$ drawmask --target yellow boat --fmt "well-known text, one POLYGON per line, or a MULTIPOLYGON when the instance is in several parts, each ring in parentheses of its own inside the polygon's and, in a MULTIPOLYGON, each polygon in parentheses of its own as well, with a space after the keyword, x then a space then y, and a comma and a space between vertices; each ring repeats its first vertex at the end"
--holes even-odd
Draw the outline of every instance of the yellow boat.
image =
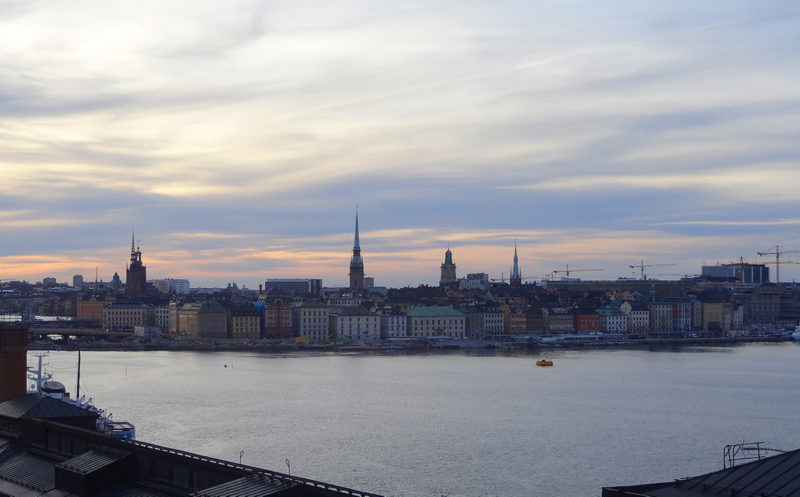
POLYGON ((545 359, 541 359, 536 361, 536 365, 539 366, 545 367, 548 366, 553 366, 553 361, 545 359))

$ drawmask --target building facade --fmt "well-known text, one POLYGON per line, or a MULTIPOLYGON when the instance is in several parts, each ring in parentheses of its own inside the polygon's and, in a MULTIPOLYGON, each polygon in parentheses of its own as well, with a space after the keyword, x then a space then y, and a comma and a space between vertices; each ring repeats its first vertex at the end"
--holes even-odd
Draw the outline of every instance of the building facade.
POLYGON ((307 305, 295 305, 293 322, 294 326, 294 335, 297 337, 303 337, 312 340, 325 340, 329 338, 329 315, 331 310, 328 306, 311 304, 307 305))
POLYGON ((408 312, 408 335, 414 337, 440 337, 465 338, 465 317, 463 313, 454 309, 449 306, 415 306, 408 312))

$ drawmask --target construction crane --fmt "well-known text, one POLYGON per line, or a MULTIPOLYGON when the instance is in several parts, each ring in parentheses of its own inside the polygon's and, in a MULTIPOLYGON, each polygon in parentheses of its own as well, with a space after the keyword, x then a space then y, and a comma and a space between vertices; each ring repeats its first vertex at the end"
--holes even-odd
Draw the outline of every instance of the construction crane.
MULTIPOLYGON (((769 251, 757 252, 758 256, 775 255, 775 259, 774 263, 776 266, 776 284, 780 283, 779 273, 781 261, 780 257, 784 254, 789 253, 800 253, 800 250, 781 250, 779 245, 776 246, 774 251, 769 251)), ((784 264, 793 264, 798 263, 793 261, 784 261, 784 264)))
POLYGON ((628 267, 632 269, 640 268, 640 280, 645 280, 646 279, 644 271, 645 268, 652 267, 674 266, 675 264, 671 263, 661 264, 645 264, 642 258, 639 265, 629 265, 628 267))
POLYGON ((566 277, 569 277, 571 272, 577 272, 598 271, 602 271, 602 268, 590 268, 574 269, 570 269, 568 263, 563 270, 556 270, 552 271, 553 274, 564 273, 566 277))

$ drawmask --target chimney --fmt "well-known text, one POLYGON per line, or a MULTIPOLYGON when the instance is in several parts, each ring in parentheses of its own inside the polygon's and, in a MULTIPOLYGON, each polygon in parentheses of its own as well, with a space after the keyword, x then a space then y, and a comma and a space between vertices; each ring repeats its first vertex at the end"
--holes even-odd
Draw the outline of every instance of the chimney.
POLYGON ((4 324, 0 323, 0 402, 26 395, 27 368, 28 325, 13 323, 4 324))

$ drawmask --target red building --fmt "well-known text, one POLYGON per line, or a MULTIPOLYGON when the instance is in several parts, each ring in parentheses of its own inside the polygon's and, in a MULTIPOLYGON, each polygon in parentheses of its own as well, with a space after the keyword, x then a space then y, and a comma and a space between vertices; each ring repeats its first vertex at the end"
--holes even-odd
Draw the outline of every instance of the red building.
POLYGON ((602 330, 602 316, 595 314, 576 314, 573 319, 575 333, 598 332, 602 330))

